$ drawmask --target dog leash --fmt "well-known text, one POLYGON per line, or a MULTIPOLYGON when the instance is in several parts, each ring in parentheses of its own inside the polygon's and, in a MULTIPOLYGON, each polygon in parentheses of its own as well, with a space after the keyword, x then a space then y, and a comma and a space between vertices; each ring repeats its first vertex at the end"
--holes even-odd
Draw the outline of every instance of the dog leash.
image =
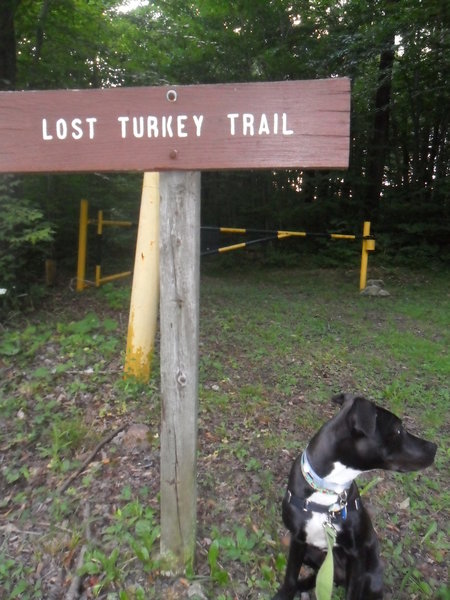
MULTIPOLYGON (((330 511, 328 506, 323 505, 300 498, 294 494, 288 489, 286 493, 285 500, 298 509, 304 511, 318 512, 327 514, 327 518, 323 525, 327 547, 327 554, 317 574, 315 591, 317 600, 331 600, 334 581, 334 567, 333 548, 336 541, 337 533, 332 521, 339 519, 345 520, 347 517, 347 499, 345 493, 345 504, 341 506, 338 510, 330 511)), ((359 508, 357 497, 353 502, 357 511, 359 508)))
MULTIPOLYGON (((334 581, 334 567, 333 548, 336 541, 337 534, 333 522, 339 519, 346 520, 347 516, 347 496, 346 491, 341 497, 342 504, 337 504, 337 510, 330 511, 330 507, 298 497, 288 489, 286 493, 285 500, 301 511, 327 513, 327 518, 323 524, 327 547, 327 554, 317 574, 315 591, 317 600, 331 600, 334 581)), ((358 498, 352 500, 357 511, 359 508, 358 498)))
POLYGON ((325 559, 320 568, 317 574, 315 592, 317 600, 331 600, 334 580, 334 571, 333 548, 336 538, 336 531, 330 522, 326 521, 323 526, 324 528, 327 544, 327 553, 325 559))

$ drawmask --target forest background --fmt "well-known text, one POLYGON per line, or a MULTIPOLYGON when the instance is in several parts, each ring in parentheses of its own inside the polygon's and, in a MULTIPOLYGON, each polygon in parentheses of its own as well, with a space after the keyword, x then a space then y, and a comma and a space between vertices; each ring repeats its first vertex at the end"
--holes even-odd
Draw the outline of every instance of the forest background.
MULTIPOLYGON (((276 0, 203 0, 195 3, 177 0, 126 3, 122 0, 3 0, 0 12, 0 90, 76 88, 266 81, 344 76, 352 78, 351 150, 349 171, 275 171, 205 172, 202 176, 202 225, 361 233, 363 219, 371 220, 379 252, 390 260, 421 266, 435 260, 448 262, 450 256, 449 95, 448 77, 450 60, 449 5, 443 0, 276 0)), ((0 177, 0 288, 16 291, 11 299, 43 279, 43 259, 51 257, 74 272, 80 198, 88 198, 92 210, 103 209, 109 217, 137 220, 142 176, 138 174, 49 175, 0 177)), ((307 244, 301 240, 285 241, 272 250, 271 261, 298 260, 298 253, 316 251, 326 242, 317 238, 307 244)), ((129 233, 114 233, 108 253, 132 263, 134 240, 129 233)), ((333 261, 345 261, 344 245, 334 249, 333 261)))

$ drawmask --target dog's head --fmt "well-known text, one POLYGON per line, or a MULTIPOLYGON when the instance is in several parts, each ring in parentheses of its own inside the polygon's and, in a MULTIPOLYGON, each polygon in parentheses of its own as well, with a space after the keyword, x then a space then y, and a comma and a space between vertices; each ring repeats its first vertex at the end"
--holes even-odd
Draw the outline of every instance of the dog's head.
POLYGON ((433 463, 437 448, 436 444, 412 435, 405 430, 400 419, 392 413, 385 409, 380 407, 363 397, 346 394, 340 394, 333 397, 333 401, 341 406, 341 412, 334 418, 338 429, 337 449, 340 456, 340 461, 347 466, 363 471, 378 468, 402 472, 414 471, 427 467, 433 463))

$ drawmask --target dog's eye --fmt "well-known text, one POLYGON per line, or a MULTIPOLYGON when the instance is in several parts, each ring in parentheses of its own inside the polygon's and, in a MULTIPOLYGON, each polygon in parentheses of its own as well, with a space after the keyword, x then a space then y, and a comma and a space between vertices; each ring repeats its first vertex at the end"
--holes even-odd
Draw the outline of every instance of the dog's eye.
POLYGON ((391 430, 390 434, 390 438, 394 440, 395 439, 401 436, 402 432, 402 428, 400 427, 391 430))
POLYGON ((394 446, 396 446, 401 443, 402 428, 400 427, 396 427, 398 428, 392 428, 389 432, 387 436, 386 441, 390 444, 394 446))

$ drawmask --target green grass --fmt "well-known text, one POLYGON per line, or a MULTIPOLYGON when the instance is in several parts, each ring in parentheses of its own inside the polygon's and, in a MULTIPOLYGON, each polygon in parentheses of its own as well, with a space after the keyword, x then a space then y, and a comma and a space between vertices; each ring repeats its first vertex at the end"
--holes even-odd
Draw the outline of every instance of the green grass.
MULTIPOLYGON (((282 528, 280 505, 292 459, 299 453, 317 428, 335 412, 329 397, 339 391, 361 392, 405 418, 407 426, 439 444, 435 466, 419 474, 401 475, 376 473, 360 479, 371 488, 368 497, 382 546, 387 586, 397 600, 446 597, 442 584, 448 552, 448 432, 450 319, 449 272, 384 269, 370 275, 384 279, 390 298, 369 298, 359 296, 357 270, 220 268, 212 261, 204 265, 201 291, 199 421, 199 514, 196 570, 188 578, 199 580, 208 598, 269 598, 282 578, 287 553, 280 543, 282 528)), ((159 517, 158 508, 159 356, 149 386, 121 379, 130 288, 110 285, 75 296, 59 294, 51 307, 4 327, 0 336, 0 446, 2 454, 0 485, 0 525, 32 531, 47 523, 43 537, 31 536, 26 554, 9 533, 0 538, 0 596, 6 598, 38 598, 47 593, 44 571, 42 583, 32 574, 50 561, 71 566, 85 535, 78 515, 86 498, 94 498, 99 508, 91 517, 96 537, 90 542, 82 571, 84 579, 92 582, 92 592, 122 599, 158 598, 161 566, 158 561, 159 517), (139 467, 137 459, 122 471, 123 451, 109 446, 61 497, 55 491, 105 433, 125 421, 147 423, 151 430, 150 467, 139 467)))

